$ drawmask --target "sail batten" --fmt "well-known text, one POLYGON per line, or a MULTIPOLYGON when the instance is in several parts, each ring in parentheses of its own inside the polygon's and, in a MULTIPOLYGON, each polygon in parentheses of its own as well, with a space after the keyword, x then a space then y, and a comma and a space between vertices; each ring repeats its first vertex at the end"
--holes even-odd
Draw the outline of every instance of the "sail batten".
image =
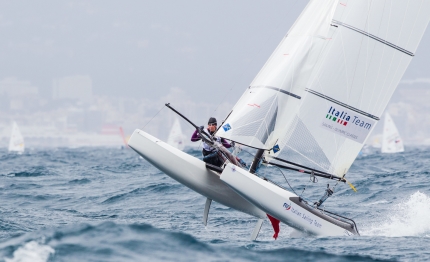
POLYGON ((364 116, 366 116, 378 121, 381 119, 378 117, 373 115, 346 104, 329 97, 313 90, 306 88, 305 91, 320 97, 329 101, 337 104, 356 112, 364 116))
POLYGON ((370 38, 371 38, 384 44, 397 50, 406 54, 410 56, 414 56, 414 53, 411 52, 405 49, 395 45, 394 44, 387 41, 369 33, 363 30, 359 29, 347 24, 340 22, 336 20, 332 20, 333 24, 342 26, 346 28, 350 29, 370 38))
POLYGON ((293 97, 299 99, 301 99, 301 97, 297 95, 280 88, 269 86, 252 86, 248 88, 265 88, 277 91, 293 97))

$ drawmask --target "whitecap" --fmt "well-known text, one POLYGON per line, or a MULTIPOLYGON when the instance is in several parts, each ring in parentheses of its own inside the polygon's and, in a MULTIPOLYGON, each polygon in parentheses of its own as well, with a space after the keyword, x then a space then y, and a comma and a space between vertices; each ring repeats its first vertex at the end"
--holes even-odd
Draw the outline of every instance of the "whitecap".
POLYGON ((363 235, 376 236, 396 237, 411 236, 424 236, 430 234, 430 220, 428 219, 430 216, 430 197, 418 191, 414 193, 407 199, 395 205, 389 209, 389 213, 380 217, 381 222, 375 223, 366 230, 362 230, 363 235))
POLYGON ((46 262, 48 259, 50 255, 55 253, 55 250, 51 247, 47 245, 39 244, 38 242, 34 241, 30 241, 23 246, 14 251, 13 256, 12 258, 5 258, 5 262, 46 262))

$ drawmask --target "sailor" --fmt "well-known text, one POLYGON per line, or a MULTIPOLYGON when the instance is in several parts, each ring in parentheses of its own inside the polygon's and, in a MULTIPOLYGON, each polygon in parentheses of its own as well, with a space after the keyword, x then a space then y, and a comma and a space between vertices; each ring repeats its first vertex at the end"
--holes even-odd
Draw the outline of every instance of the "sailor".
MULTIPOLYGON (((202 152, 203 156, 203 161, 210 164, 221 167, 224 161, 218 156, 218 150, 214 147, 207 143, 203 140, 203 148, 202 152)), ((217 122, 216 118, 212 117, 210 117, 208 121, 207 131, 212 136, 217 129, 217 122)), ((222 143, 223 147, 230 148, 232 145, 225 140, 224 138, 214 137, 213 136, 213 140, 222 143)), ((196 129, 191 138, 191 141, 195 142, 200 140, 201 138, 199 133, 196 129)), ((204 128, 205 127, 201 126, 200 129, 204 128)))

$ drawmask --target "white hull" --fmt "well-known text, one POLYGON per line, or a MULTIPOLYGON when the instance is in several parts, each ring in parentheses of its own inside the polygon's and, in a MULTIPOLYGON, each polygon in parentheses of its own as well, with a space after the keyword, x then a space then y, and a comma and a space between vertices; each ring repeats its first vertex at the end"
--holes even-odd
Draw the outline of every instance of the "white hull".
POLYGON ((140 130, 136 129, 128 141, 129 146, 140 155, 157 168, 172 178, 200 194, 206 197, 224 205, 262 219, 267 215, 261 210, 240 196, 227 185, 220 180, 220 175, 213 171, 207 169, 204 162, 178 149, 173 147, 162 141, 140 130))
POLYGON ((348 223, 337 220, 324 214, 320 210, 310 207, 301 201, 298 196, 268 181, 266 181, 257 176, 235 166, 228 164, 221 175, 221 180, 228 184, 233 189, 242 196, 265 212, 280 220, 282 222, 296 229, 307 232, 311 234, 323 236, 335 236, 354 235, 358 234, 354 227, 348 223))

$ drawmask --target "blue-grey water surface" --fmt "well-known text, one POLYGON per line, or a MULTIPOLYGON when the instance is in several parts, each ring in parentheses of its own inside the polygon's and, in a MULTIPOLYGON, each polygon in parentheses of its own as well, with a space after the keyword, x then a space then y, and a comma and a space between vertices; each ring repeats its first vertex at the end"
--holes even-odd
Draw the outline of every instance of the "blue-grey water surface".
MULTIPOLYGON (((272 238, 273 230, 267 219, 256 242, 248 240, 257 219, 216 203, 212 204, 207 227, 203 226, 202 219, 205 198, 175 181, 152 166, 130 149, 109 149, 99 148, 28 150, 22 155, 10 154, 5 150, 0 151, 0 259, 6 261, 181 261, 384 261, 430 261, 430 148, 420 147, 408 147, 404 153, 392 154, 382 154, 374 150, 357 158, 347 176, 357 189, 355 194, 346 183, 337 185, 335 195, 327 200, 324 208, 355 219, 362 236, 348 237, 323 237, 301 236, 282 223, 278 240, 272 238)), ((333 187, 334 182, 320 179, 316 185, 309 182, 309 177, 300 173, 283 171, 290 183, 299 194, 305 189, 302 196, 311 201, 319 200, 328 182, 333 187)), ((260 173, 288 187, 278 169, 271 167, 261 167, 260 173)), ((200 151, 188 150, 190 154, 200 157, 200 151)), ((251 157, 243 152, 243 158, 249 162, 251 157)))

